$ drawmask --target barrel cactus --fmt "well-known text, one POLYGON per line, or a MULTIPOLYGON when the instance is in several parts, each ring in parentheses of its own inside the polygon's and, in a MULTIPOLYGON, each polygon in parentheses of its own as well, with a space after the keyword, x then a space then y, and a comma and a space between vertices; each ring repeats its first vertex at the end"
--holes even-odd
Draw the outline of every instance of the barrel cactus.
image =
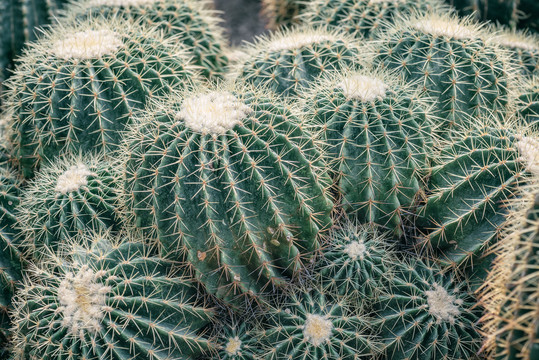
POLYGON ((538 75, 524 82, 524 85, 518 94, 518 98, 515 103, 517 116, 524 124, 529 125, 535 130, 539 130, 539 75, 538 75))
POLYGON ((469 20, 461 20, 453 16, 434 12, 423 15, 412 15, 395 23, 379 34, 375 63, 390 69, 396 69, 407 83, 417 81, 427 95, 435 100, 435 114, 439 119, 441 135, 451 136, 452 130, 470 122, 471 118, 487 115, 493 115, 499 118, 505 117, 508 111, 512 75, 517 71, 512 68, 506 52, 489 39, 490 35, 477 25, 469 20))
POLYGON ((302 0, 262 0, 262 15, 267 19, 267 27, 274 30, 280 27, 289 26, 299 23, 297 16, 306 8, 306 2, 302 0))
POLYGON ((176 42, 181 43, 192 57, 192 63, 200 67, 203 76, 213 79, 223 76, 228 60, 224 53, 226 45, 222 35, 222 30, 218 24, 219 19, 211 8, 209 0, 112 0, 72 0, 66 16, 80 19, 106 17, 123 18, 130 21, 136 22, 140 21, 144 24, 165 31, 165 37, 173 36, 176 42))
POLYGON ((316 289, 299 289, 299 293, 294 293, 276 305, 266 310, 267 324, 263 333, 264 359, 269 360, 296 360, 338 359, 345 360, 368 359, 375 358, 379 351, 379 344, 370 327, 371 319, 364 315, 362 309, 354 309, 346 302, 346 298, 323 292, 316 289))
POLYGON ((109 152, 116 149, 121 139, 121 132, 129 122, 134 112, 144 106, 152 97, 168 93, 173 88, 182 87, 184 83, 196 76, 184 52, 172 39, 164 39, 158 32, 120 21, 108 21, 90 20, 66 26, 60 25, 45 33, 40 40, 30 46, 9 83, 8 111, 12 118, 12 137, 15 155, 25 176, 32 177, 41 160, 54 160, 62 151, 71 151, 75 153, 109 152))
POLYGON ((405 15, 425 13, 434 9, 440 8, 441 0, 312 0, 309 4, 301 16, 301 21, 317 26, 326 26, 334 28, 340 28, 357 38, 372 38, 377 29, 383 28, 393 21, 393 18, 405 15))
POLYGON ((257 86, 265 86, 278 93, 292 98, 302 89, 308 88, 319 78, 330 71, 344 69, 358 64, 360 51, 357 45, 347 35, 323 29, 297 28, 288 30, 282 30, 261 38, 247 50, 248 55, 241 64, 236 67, 237 77, 257 86))
POLYGON ((507 49, 512 60, 521 70, 524 77, 529 77, 533 75, 539 74, 539 36, 520 31, 510 31, 502 28, 497 35, 493 37, 493 40, 503 48, 507 49))
POLYGON ((325 293, 339 294, 343 296, 358 296, 362 299, 374 299, 385 285, 384 279, 390 276, 392 266, 396 259, 394 250, 389 246, 386 238, 387 234, 380 232, 376 227, 357 225, 352 222, 346 222, 332 232, 329 239, 329 243, 323 250, 323 256, 318 265, 318 272, 321 279, 321 283, 325 293))
POLYGON ((230 303, 240 297, 258 299, 262 293, 273 291, 275 285, 286 284, 285 275, 293 276, 319 247, 320 237, 331 224, 332 201, 326 196, 329 180, 312 137, 293 108, 272 93, 233 83, 209 88, 201 87, 184 91, 145 112, 128 136, 126 176, 127 180, 128 207, 134 210, 136 225, 158 239, 166 253, 190 264, 199 279, 211 293, 230 303))
POLYGON ((501 127, 486 127, 470 131, 459 140, 446 146, 438 157, 439 163, 433 167, 428 184, 429 194, 423 207, 418 211, 419 215, 416 221, 419 230, 425 234, 417 246, 432 253, 440 264, 445 268, 457 268, 467 273, 471 283, 482 282, 491 264, 492 258, 490 252, 498 240, 506 218, 506 206, 508 200, 518 195, 518 188, 526 183, 526 165, 520 157, 528 157, 524 146, 529 139, 520 137, 512 130, 501 127))
POLYGON ((241 322, 237 321, 232 324, 225 324, 220 331, 217 342, 219 360, 256 360, 260 359, 261 353, 261 347, 260 343, 261 339, 261 331, 255 326, 251 326, 252 319, 245 322, 241 322))
POLYGON ((121 225, 120 206, 120 166, 105 160, 100 156, 79 156, 67 155, 51 163, 43 166, 36 176, 24 189, 18 212, 24 241, 22 245, 28 250, 30 256, 41 257, 43 248, 56 251, 59 245, 78 235, 82 235, 88 231, 100 232, 105 231, 118 231, 121 225))
POLYGON ((321 143, 325 144, 327 160, 340 196, 341 207, 352 217, 363 223, 382 225, 399 235, 403 233, 403 219, 423 189, 422 172, 427 166, 428 145, 432 143, 432 128, 429 110, 431 106, 427 100, 418 94, 413 85, 405 83, 385 72, 367 69, 357 72, 343 72, 320 82, 305 95, 306 108, 311 120, 322 128, 320 136, 321 143))
POLYGON ((192 359, 213 347, 204 334, 213 316, 213 311, 205 306, 197 297, 196 289, 191 280, 174 273, 171 262, 162 258, 151 256, 142 243, 131 237, 124 239, 92 234, 82 246, 74 245, 64 250, 61 257, 51 255, 40 267, 32 266, 30 273, 16 299, 15 320, 15 348, 29 359, 79 359, 98 360, 106 358, 111 360, 140 359, 192 359))
POLYGON ((480 312, 475 306, 477 301, 466 291, 465 282, 455 282, 452 276, 444 276, 440 274, 440 269, 435 266, 416 259, 396 265, 394 277, 389 282, 385 293, 379 297, 377 318, 381 329, 381 336, 385 344, 385 354, 387 359, 402 360, 472 359, 481 346, 481 338, 478 332, 477 323, 480 312))

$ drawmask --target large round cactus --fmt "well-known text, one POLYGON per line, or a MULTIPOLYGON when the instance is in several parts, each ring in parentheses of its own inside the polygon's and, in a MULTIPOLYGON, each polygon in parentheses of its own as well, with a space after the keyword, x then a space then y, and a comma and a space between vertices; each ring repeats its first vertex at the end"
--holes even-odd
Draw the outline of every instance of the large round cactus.
POLYGON ((75 245, 66 252, 65 259, 51 254, 46 263, 30 270, 31 276, 20 291, 16 300, 15 321, 16 325, 15 348, 20 352, 24 352, 27 359, 76 359, 99 360, 106 358, 113 360, 138 359, 192 359, 213 346, 203 334, 213 315, 212 310, 204 306, 197 298, 196 288, 191 281, 174 273, 171 262, 158 257, 152 257, 140 242, 130 239, 111 238, 95 234, 88 239, 88 243, 80 247, 75 245))
POLYGON ((248 56, 244 58, 242 63, 238 65, 236 71, 238 77, 258 86, 263 85, 280 94, 291 97, 295 96, 302 89, 311 87, 316 79, 332 70, 339 70, 359 64, 360 49, 347 35, 334 31, 328 31, 324 29, 296 28, 289 30, 282 30, 261 38, 247 50, 248 56))
POLYGON ((295 274, 318 248, 322 232, 331 225, 330 215, 332 203, 325 194, 330 182, 310 134, 290 106, 272 94, 258 91, 243 85, 224 85, 211 89, 201 88, 183 92, 157 107, 149 109, 129 135, 127 152, 127 192, 130 197, 129 206, 135 211, 136 225, 156 235, 167 253, 175 252, 180 260, 185 252, 187 261, 210 292, 225 300, 232 300, 243 293, 256 297, 266 291, 274 291, 273 286, 286 283, 284 276, 295 274))
POLYGON ((269 360, 299 360, 338 359, 342 360, 373 359, 378 354, 379 348, 377 340, 370 328, 371 320, 363 314, 361 310, 351 308, 344 297, 324 292, 317 288, 310 290, 300 288, 298 293, 294 293, 277 305, 265 310, 267 324, 263 333, 264 359, 269 360))
POLYGON ((518 31, 511 31, 503 29, 493 37, 493 41, 500 45, 502 48, 507 49, 511 59, 521 70, 524 77, 529 77, 533 75, 539 75, 539 36, 518 31))
POLYGON ((451 277, 445 277, 440 274, 441 269, 418 260, 414 260, 407 263, 400 263, 396 266, 394 278, 387 285, 386 293, 379 298, 377 318, 381 327, 381 336, 385 344, 385 354, 387 359, 398 360, 407 360, 472 359, 478 351, 481 344, 481 338, 476 327, 480 312, 477 308, 475 299, 466 292, 466 288, 453 281, 451 277))
POLYGON ((24 238, 23 245, 29 252, 29 256, 41 257, 40 253, 43 248, 57 250, 58 245, 77 235, 82 235, 88 231, 98 232, 111 230, 115 231, 119 230, 121 222, 119 199, 120 189, 120 165, 115 165, 101 157, 91 156, 78 156, 68 155, 42 167, 37 175, 23 191, 21 204, 18 208, 18 216, 20 220, 24 238))
POLYGON ((524 85, 520 91, 515 102, 516 112, 517 117, 525 124, 531 126, 535 130, 539 130, 539 74, 524 82, 524 85))
POLYGON ((173 88, 182 87, 184 82, 195 76, 184 51, 174 43, 175 38, 165 39, 157 32, 120 21, 102 21, 90 20, 68 26, 57 26, 47 33, 37 42, 30 46, 9 83, 8 113, 12 118, 12 140, 14 144, 14 153, 26 177, 31 177, 42 159, 54 160, 63 150, 77 153, 108 152, 116 148, 121 139, 121 132, 130 121, 134 111, 143 107, 152 97, 168 93, 173 88))
POLYGON ((192 63, 200 67, 203 75, 208 78, 221 77, 228 62, 224 52, 226 45, 222 35, 222 30, 218 25, 219 18, 210 7, 208 0, 104 0, 72 0, 67 13, 67 17, 85 18, 118 17, 135 22, 139 22, 163 30, 166 37, 173 36, 176 42, 181 43, 192 57, 192 63))
POLYGON ((429 193, 426 203, 419 211, 419 216, 415 222, 419 229, 425 233, 418 246, 434 252, 437 260, 445 267, 466 269, 472 282, 482 281, 492 261, 490 251, 497 241, 506 218, 506 202, 516 194, 518 186, 524 184, 526 174, 525 165, 519 158, 526 155, 517 150, 526 140, 520 140, 511 129, 485 127, 468 133, 459 140, 446 146, 437 158, 439 162, 433 169, 428 183, 429 193))
POLYGON ((460 125, 469 123, 471 118, 487 114, 503 118, 508 111, 508 107, 511 79, 516 71, 510 67, 508 56, 501 48, 488 38, 488 34, 477 25, 468 20, 460 20, 453 15, 444 15, 436 13, 431 13, 424 15, 410 16, 395 23, 379 34, 375 62, 389 69, 397 69, 401 77, 407 82, 417 81, 427 95, 435 100, 435 111, 440 123, 439 131, 445 136, 449 136, 454 128, 460 129, 460 125))
POLYGON ((341 207, 361 223, 377 224, 384 226, 398 234, 403 232, 403 219, 423 188, 421 171, 427 167, 427 145, 432 144, 431 123, 429 110, 430 106, 426 99, 419 97, 415 88, 383 72, 370 69, 358 72, 346 72, 322 81, 306 94, 306 107, 312 121, 321 126, 320 141, 326 145, 325 154, 340 196, 341 207))
POLYGON ((383 28, 393 21, 393 17, 398 17, 404 15, 424 13, 440 7, 442 1, 438 0, 312 0, 302 14, 301 19, 303 22, 317 26, 326 26, 334 28, 340 28, 344 30, 357 38, 372 38, 377 29, 383 28))

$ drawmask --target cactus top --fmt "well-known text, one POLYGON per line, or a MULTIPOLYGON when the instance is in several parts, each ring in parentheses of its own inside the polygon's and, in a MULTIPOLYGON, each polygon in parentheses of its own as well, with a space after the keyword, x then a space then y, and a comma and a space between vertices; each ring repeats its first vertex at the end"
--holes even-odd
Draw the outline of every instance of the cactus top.
POLYGON ((88 179, 87 181, 88 176, 96 175, 91 171, 83 164, 78 165, 74 165, 62 174, 58 179, 57 184, 55 190, 62 194, 66 194, 70 192, 78 190, 82 186, 87 185, 88 179))
POLYGON ((447 321, 454 325, 456 319, 460 314, 459 306, 463 304, 463 299, 456 299, 456 296, 449 294, 445 288, 436 283, 432 285, 433 289, 425 292, 429 309, 429 313, 435 317, 438 322, 447 321))
POLYGON ((360 100, 365 102, 369 102, 381 98, 385 98, 387 86, 384 82, 377 78, 363 75, 353 75, 344 79, 339 86, 343 89, 343 93, 347 98, 360 100))
POLYGON ((337 37, 331 34, 327 34, 322 32, 297 32, 285 37, 277 37, 271 42, 267 44, 267 48, 272 51, 278 51, 298 49, 313 44, 323 42, 329 42, 336 41, 337 37))
POLYGON ((318 346, 329 340, 333 329, 333 324, 330 320, 323 316, 315 314, 307 314, 303 330, 304 336, 313 346, 318 346))
POLYGON ((119 6, 117 7, 124 6, 124 7, 131 6, 141 6, 150 5, 158 0, 91 0, 89 3, 90 6, 119 6))
POLYGON ((495 37, 494 36, 494 41, 501 45, 505 47, 516 49, 520 49, 530 51, 539 51, 539 44, 536 37, 527 36, 522 34, 511 32, 507 32, 495 37))
POLYGON ((240 351, 242 343, 238 336, 233 337, 229 339, 225 347, 225 352, 229 355, 231 356, 238 355, 240 351))
POLYGON ((176 120, 183 120, 186 126, 195 132, 214 135, 221 134, 232 128, 238 123, 242 121, 252 110, 249 106, 245 104, 231 93, 222 91, 212 91, 202 95, 197 94, 188 98, 183 102, 181 110, 176 115, 176 120))
POLYGON ((107 29, 101 30, 87 30, 76 32, 64 38, 60 38, 51 44, 51 52, 61 59, 88 59, 99 58, 105 55, 111 54, 115 52, 124 45, 121 38, 120 34, 107 29))
POLYGON ((525 136, 517 141, 516 146, 518 150, 520 155, 520 159, 526 164, 526 169, 530 172, 534 174, 539 175, 539 140, 531 136, 527 137, 525 136))
POLYGON ((437 36, 441 36, 458 39, 470 39, 477 36, 477 31, 474 29, 465 25, 455 18, 450 18, 435 17, 423 19, 414 24, 413 27, 419 31, 437 36))

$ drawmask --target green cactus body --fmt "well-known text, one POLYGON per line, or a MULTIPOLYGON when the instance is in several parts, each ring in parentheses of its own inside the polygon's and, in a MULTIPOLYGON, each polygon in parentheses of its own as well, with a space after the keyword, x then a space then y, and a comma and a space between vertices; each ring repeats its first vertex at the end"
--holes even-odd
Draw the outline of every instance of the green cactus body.
POLYGON ((396 23, 380 34, 378 40, 378 48, 375 63, 390 69, 396 69, 406 82, 418 82, 428 96, 435 100, 435 113, 440 123, 439 130, 444 137, 449 136, 454 129, 471 122, 470 119, 487 114, 501 118, 505 116, 508 110, 508 102, 510 87, 510 74, 514 73, 510 66, 507 54, 495 43, 487 39, 487 34, 476 25, 465 20, 459 20, 453 16, 433 13, 421 16, 412 16, 396 23))
MULTIPOLYGON (((530 77, 534 75, 539 75, 539 36, 518 31, 509 31, 502 28, 502 31, 492 39, 503 48, 507 50, 511 58, 515 65, 521 68, 524 77, 530 77)), ((496 31, 494 28, 492 31, 496 31)))
POLYGON ((218 340, 218 346, 219 350, 218 357, 219 360, 257 360, 261 359, 261 343, 260 330, 250 327, 246 322, 242 322, 241 324, 229 325, 224 326, 218 340))
POLYGON ((326 146, 325 152, 340 196, 343 209, 360 222, 381 225, 398 234, 402 234, 403 218, 423 188, 421 170, 427 167, 427 145, 432 144, 431 123, 428 103, 418 95, 414 88, 382 72, 366 71, 352 73, 345 73, 323 81, 318 85, 313 87, 306 96, 306 107, 314 122, 322 127, 320 139, 326 146))
POLYGON ((135 111, 143 107, 152 97, 166 94, 173 88, 182 87, 185 82, 196 76, 192 69, 184 52, 177 46, 172 44, 172 39, 166 40, 153 31, 123 22, 108 22, 91 20, 66 27, 57 27, 42 37, 39 42, 32 44, 18 67, 15 75, 10 79, 8 109, 12 115, 12 137, 15 157, 19 162, 25 177, 32 177, 41 160, 53 160, 63 151, 77 153, 109 152, 116 149, 121 140, 121 133, 135 111))
POLYGON ((181 43, 192 57, 192 63, 200 67, 203 76, 213 79, 221 77, 224 73, 228 60, 224 53, 226 45, 222 35, 222 30, 217 24, 219 19, 209 7, 209 2, 205 0, 112 0, 87 0, 81 1, 73 0, 68 10, 68 17, 73 16, 80 19, 105 17, 109 18, 118 17, 134 22, 141 21, 143 24, 163 30, 166 37, 173 36, 176 42, 181 43))
POLYGON ((197 301, 197 291, 191 280, 179 276, 172 271, 172 263, 162 258, 151 256, 141 243, 131 238, 123 239, 97 235, 92 235, 82 247, 75 245, 65 258, 58 258, 51 254, 46 264, 31 269, 32 279, 27 281, 19 293, 15 312, 16 334, 15 349, 30 359, 77 359, 100 360, 105 358, 113 360, 138 359, 192 359, 213 346, 204 335, 205 329, 213 317, 213 311, 197 301))
POLYGON ((447 146, 438 157, 439 165, 433 167, 428 186, 430 191, 425 204, 418 212, 416 224, 424 235, 418 246, 426 248, 433 252, 443 267, 459 268, 467 271, 471 282, 482 281, 491 264, 492 258, 490 251, 497 241, 506 218, 506 201, 513 197, 519 185, 525 184, 526 168, 520 160, 517 148, 520 143, 512 131, 501 128, 487 128, 474 130, 459 140, 447 146))
POLYGON ((326 26, 334 28, 342 28, 348 33, 358 38, 372 38, 376 30, 384 27, 396 17, 403 15, 425 13, 436 8, 440 7, 440 0, 315 0, 310 2, 307 8, 303 13, 301 17, 301 21, 317 26, 326 26))
POLYGON ((461 16, 473 15, 478 21, 490 21, 512 26, 513 27, 517 24, 519 16, 518 10, 519 2, 521 0, 446 0, 446 2, 455 7, 461 16))
POLYGON ((539 73, 538 76, 534 76, 532 79, 527 81, 521 91, 515 103, 517 116, 527 125, 531 125, 534 130, 539 130, 539 73))
POLYGON ((297 16, 306 8, 306 3, 302 0, 262 0, 262 14, 267 20, 267 27, 274 30, 279 28, 293 25, 299 23, 297 16))
POLYGON ((22 0, 0 0, 0 30, 3 35, 0 39, 0 94, 2 94, 2 86, 3 81, 9 78, 14 65, 14 61, 22 52, 25 43, 36 40, 39 31, 37 29, 50 23, 54 17, 68 0, 38 0, 34 1, 22 0))
POLYGON ((359 61, 360 51, 353 41, 345 35, 320 29, 305 29, 298 28, 290 30, 283 30, 262 38, 248 50, 248 56, 237 68, 237 76, 257 86, 263 85, 278 93, 293 98, 299 90, 309 88, 318 78, 332 70, 339 70, 356 65, 359 61))
POLYGON ((357 296, 362 299, 371 299, 376 297, 385 283, 381 280, 390 275, 390 270, 395 260, 395 255, 385 240, 385 234, 381 234, 377 229, 369 226, 356 225, 351 222, 347 222, 331 233, 329 244, 323 250, 323 257, 320 262, 318 271, 320 275, 324 293, 338 294, 344 296, 357 296))
POLYGON ((407 360, 472 359, 478 351, 481 344, 481 338, 476 328, 476 323, 479 319, 475 299, 457 286, 450 277, 445 277, 440 274, 440 269, 418 260, 414 260, 409 263, 401 263, 396 266, 394 278, 388 283, 386 294, 380 296, 378 304, 379 308, 377 315, 381 329, 380 335, 385 343, 386 358, 394 360, 407 360))
POLYGON ((43 248, 57 250, 58 245, 77 235, 82 235, 88 231, 100 232, 108 230, 113 231, 119 230, 121 222, 119 201, 120 191, 120 171, 111 163, 100 157, 88 156, 84 157, 68 155, 42 168, 37 175, 24 190, 21 203, 18 210, 24 238, 23 245, 30 252, 29 256, 41 257, 43 248))
POLYGON ((167 253, 174 252, 180 259, 187 251, 187 261, 194 269, 198 278, 210 292, 227 301, 231 301, 242 295, 257 298, 264 292, 272 292, 274 286, 286 283, 284 275, 294 275, 319 247, 320 236, 331 224, 332 203, 325 193, 330 182, 310 134, 290 106, 271 93, 258 92, 245 85, 227 85, 213 89, 196 89, 180 94, 168 102, 148 111, 131 133, 127 153, 127 192, 130 196, 129 207, 134 210, 137 226, 155 234, 167 253))
POLYGON ((15 283, 22 279, 22 258, 16 242, 17 232, 17 216, 14 211, 20 200, 19 180, 3 166, 0 170, 0 273, 0 353, 9 335, 11 326, 7 311, 11 309, 12 298, 15 290, 15 283))
POLYGON ((364 316, 361 310, 352 310, 346 302, 346 297, 334 296, 316 289, 312 290, 303 289, 298 293, 291 294, 279 307, 273 307, 267 310, 267 324, 263 333, 264 360, 296 360, 338 359, 342 360, 373 359, 379 353, 379 345, 369 327, 370 319, 364 316))

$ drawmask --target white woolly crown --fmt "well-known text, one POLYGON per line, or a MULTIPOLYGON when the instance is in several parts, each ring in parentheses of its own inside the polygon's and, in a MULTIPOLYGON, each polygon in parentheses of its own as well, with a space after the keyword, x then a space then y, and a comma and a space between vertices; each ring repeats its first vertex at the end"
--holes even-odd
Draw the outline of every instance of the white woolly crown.
POLYGON ((294 33, 282 36, 270 42, 267 47, 271 51, 278 51, 298 49, 316 43, 331 41, 332 42, 337 40, 336 37, 329 34, 318 33, 312 32, 314 33, 294 33))
POLYGON ((92 172, 84 164, 72 165, 66 172, 59 176, 55 190, 57 192, 64 194, 66 194, 73 191, 77 191, 80 187, 87 185, 88 181, 88 176, 96 176, 96 174, 92 172))
POLYGON ((329 340, 333 330, 333 325, 331 321, 325 317, 320 315, 314 314, 308 314, 304 325, 303 332, 306 339, 314 346, 318 346, 329 340))
POLYGON ((443 36, 451 38, 462 39, 469 39, 477 36, 477 32, 463 24, 459 23, 459 21, 455 19, 446 19, 439 17, 441 18, 426 19, 422 19, 414 23, 413 22, 413 27, 419 31, 437 36, 443 36))
POLYGON ((91 0, 87 5, 92 6, 98 7, 99 6, 130 7, 147 6, 153 4, 158 0, 91 0))
POLYGON ((225 352, 229 355, 232 356, 239 355, 240 353, 242 343, 238 336, 231 338, 230 337, 225 348, 225 352))
POLYGON ((198 94, 188 98, 183 102, 182 107, 176 116, 176 118, 184 121, 186 126, 196 132, 204 134, 221 134, 232 128, 248 116, 253 110, 229 92, 219 91, 212 91, 205 94, 198 94))
POLYGON ((516 146, 520 154, 520 160, 526 164, 526 169, 537 176, 539 176, 539 142, 536 138, 528 137, 522 137, 518 142, 517 140, 516 146))
POLYGON ((461 312, 459 308, 462 304, 462 299, 456 299, 455 295, 450 295, 445 288, 434 282, 433 286, 433 290, 426 291, 428 305, 430 314, 437 318, 437 322, 447 321, 453 324, 461 312))
POLYGON ((516 49, 520 49, 532 51, 536 51, 539 50, 539 44, 536 42, 523 36, 519 36, 511 33, 508 34, 506 33, 496 37, 495 36, 495 41, 499 44, 506 47, 516 49))
POLYGON ((105 55, 113 53, 123 46, 123 42, 121 36, 116 32, 109 30, 86 30, 71 34, 54 42, 50 51, 60 58, 67 59, 78 59, 82 60, 87 59, 99 58, 105 55))
POLYGON ((379 99, 385 98, 387 86, 383 81, 374 77, 359 75, 354 75, 343 80, 339 85, 346 97, 352 99, 357 99, 366 102, 370 102, 379 99))

